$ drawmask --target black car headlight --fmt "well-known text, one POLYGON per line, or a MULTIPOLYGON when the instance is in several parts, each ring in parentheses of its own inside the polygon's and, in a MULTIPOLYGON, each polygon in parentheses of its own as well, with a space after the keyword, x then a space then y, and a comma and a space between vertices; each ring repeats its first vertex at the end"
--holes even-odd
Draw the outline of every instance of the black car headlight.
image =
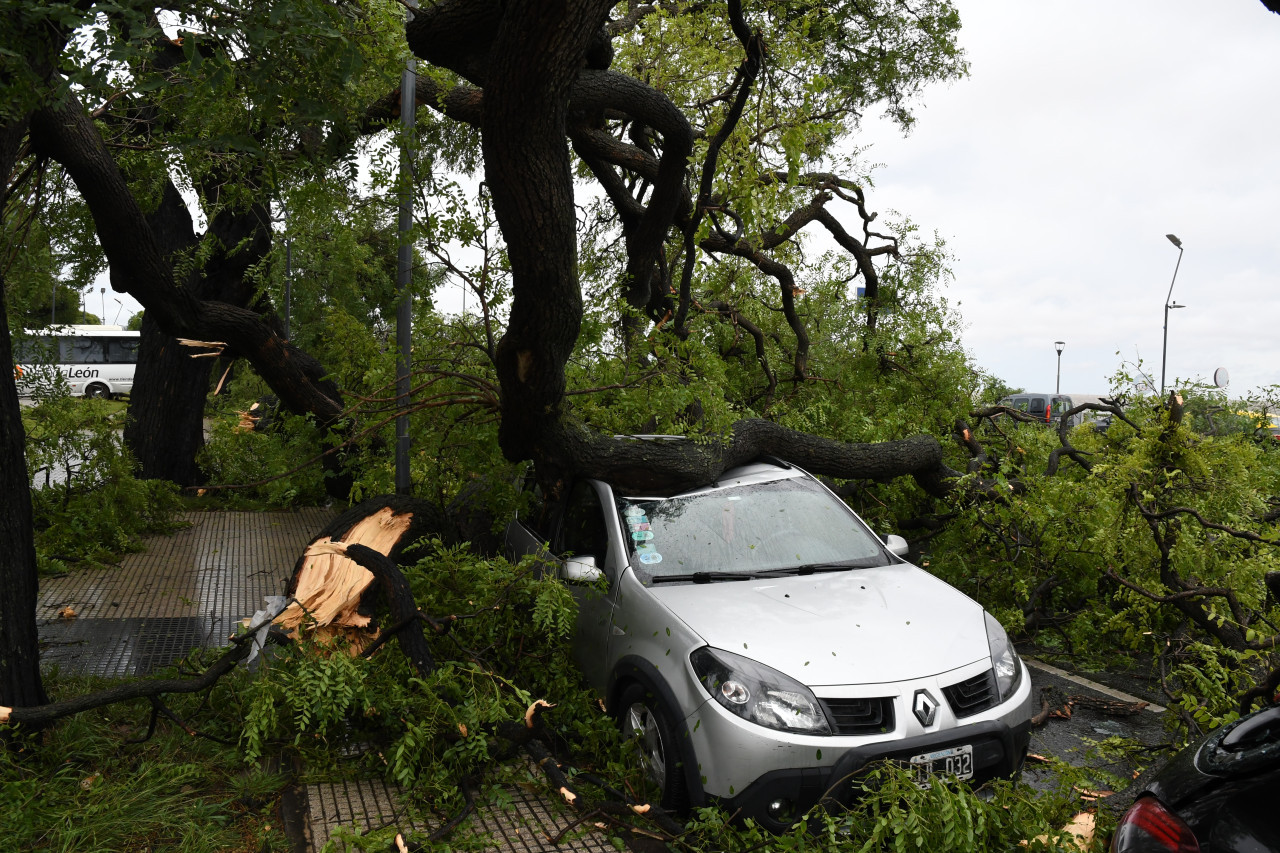
POLYGON ((830 734, 830 727, 823 710, 811 690, 791 677, 751 659, 726 651, 705 646, 691 652, 690 661, 703 685, 721 706, 748 721, 776 730, 817 734, 830 734))
POLYGON ((994 673, 1001 703, 1012 696, 1020 685, 1022 668, 1018 655, 1006 632, 1000 624, 991 614, 984 611, 986 630, 994 673))

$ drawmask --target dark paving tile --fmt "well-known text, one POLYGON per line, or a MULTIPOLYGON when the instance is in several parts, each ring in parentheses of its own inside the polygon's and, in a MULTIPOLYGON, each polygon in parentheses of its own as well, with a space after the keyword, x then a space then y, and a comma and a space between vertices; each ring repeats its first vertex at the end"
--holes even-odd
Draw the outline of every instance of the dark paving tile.
POLYGON ((44 667, 57 666, 62 673, 108 677, 122 677, 146 675, 170 665, 193 649, 206 644, 210 627, 206 621, 193 617, 112 618, 67 619, 45 625, 40 630, 41 662, 44 667))

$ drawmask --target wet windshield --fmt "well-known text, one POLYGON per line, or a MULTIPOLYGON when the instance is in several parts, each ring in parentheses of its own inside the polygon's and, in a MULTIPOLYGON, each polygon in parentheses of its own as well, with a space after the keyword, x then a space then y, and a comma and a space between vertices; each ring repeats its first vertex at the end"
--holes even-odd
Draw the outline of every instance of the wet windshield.
POLYGON ((667 499, 623 499, 618 502, 624 533, 631 545, 630 563, 645 583, 686 578, 696 581, 732 580, 734 576, 831 570, 889 564, 891 560, 874 536, 832 495, 812 480, 797 478, 719 489, 667 499))

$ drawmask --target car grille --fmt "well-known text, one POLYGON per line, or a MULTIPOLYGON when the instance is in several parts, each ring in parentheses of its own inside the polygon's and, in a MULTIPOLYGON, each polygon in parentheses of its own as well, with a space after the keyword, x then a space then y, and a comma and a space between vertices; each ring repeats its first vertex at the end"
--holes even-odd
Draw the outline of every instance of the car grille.
POLYGON ((985 672, 950 686, 944 687, 943 691, 956 718, 960 719, 979 713, 995 706, 999 702, 992 669, 985 672))
POLYGON ((833 725, 834 733, 842 735, 858 735, 886 733, 894 729, 893 701, 891 697, 877 698, 829 699, 821 700, 833 725))

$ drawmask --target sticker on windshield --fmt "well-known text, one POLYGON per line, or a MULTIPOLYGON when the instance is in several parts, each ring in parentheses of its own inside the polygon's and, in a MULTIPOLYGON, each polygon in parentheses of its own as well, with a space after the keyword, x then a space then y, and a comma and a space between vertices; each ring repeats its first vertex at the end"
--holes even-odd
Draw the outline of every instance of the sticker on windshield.
POLYGON ((641 507, 634 505, 627 505, 623 511, 624 515, 631 517, 645 515, 645 510, 641 507))
POLYGON ((653 539, 654 535, 651 531, 643 530, 639 530, 631 533, 632 539, 638 541, 650 540, 653 539))
POLYGON ((656 564, 662 562, 662 555, 656 552, 646 552, 639 555, 640 562, 646 564, 656 564))

